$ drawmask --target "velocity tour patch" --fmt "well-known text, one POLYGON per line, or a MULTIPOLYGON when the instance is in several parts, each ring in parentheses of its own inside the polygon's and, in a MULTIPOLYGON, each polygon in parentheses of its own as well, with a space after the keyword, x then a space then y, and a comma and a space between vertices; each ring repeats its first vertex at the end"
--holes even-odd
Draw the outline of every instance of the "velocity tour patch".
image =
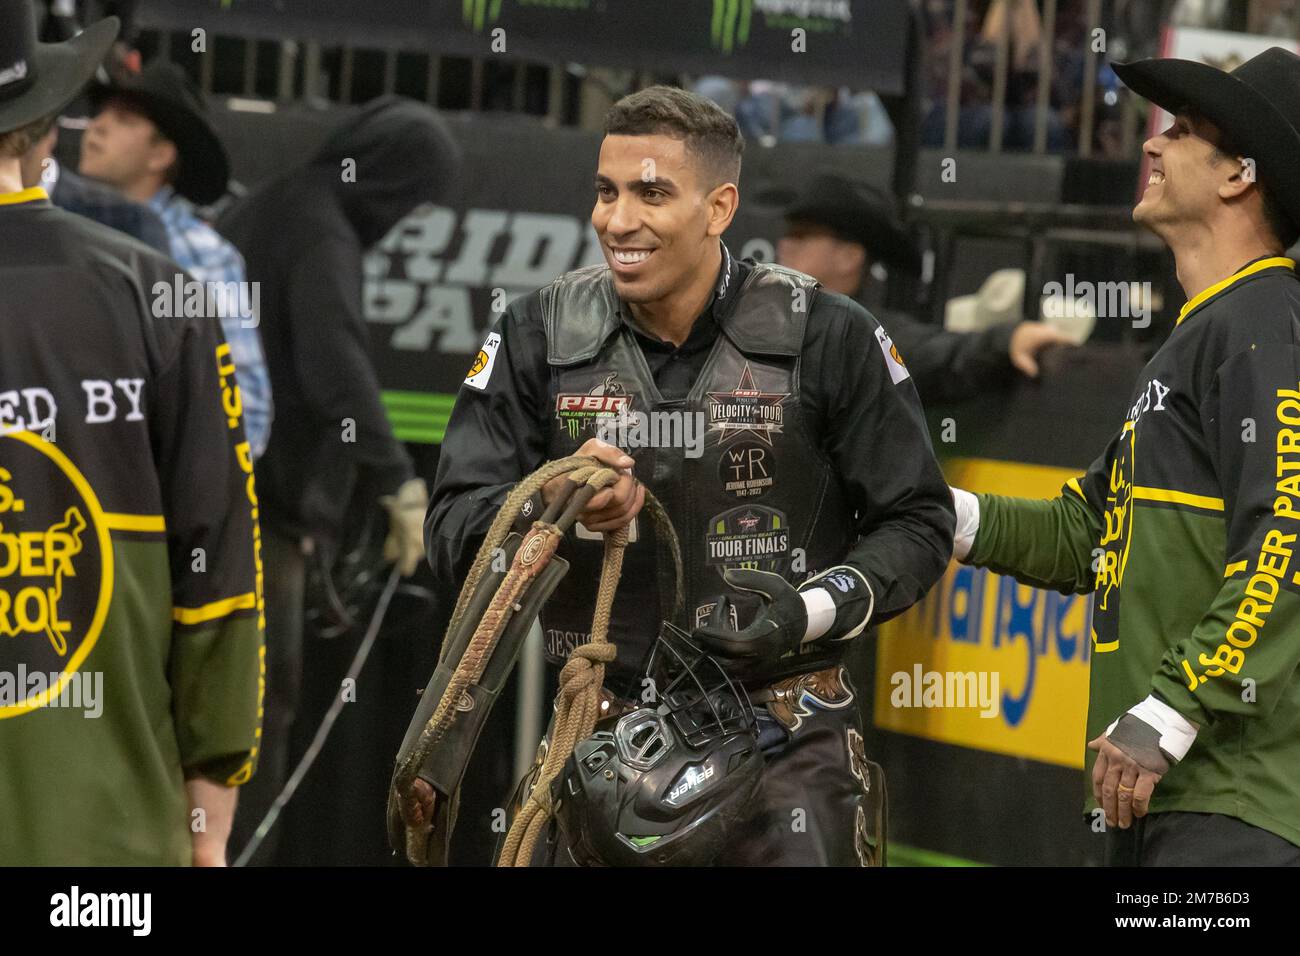
POLYGON ((720 432, 723 443, 731 439, 748 433, 771 446, 771 435, 782 433, 784 410, 783 403, 789 396, 790 392, 766 392, 757 386, 751 366, 747 361, 736 388, 728 391, 708 393, 709 428, 720 432))
POLYGON ((480 390, 485 390, 490 379, 499 347, 501 343, 501 334, 492 331, 487 337, 477 354, 465 380, 464 384, 480 390))
POLYGON ((910 376, 902 357, 888 334, 883 327, 877 327, 875 335, 883 353, 893 384, 897 384, 910 376))

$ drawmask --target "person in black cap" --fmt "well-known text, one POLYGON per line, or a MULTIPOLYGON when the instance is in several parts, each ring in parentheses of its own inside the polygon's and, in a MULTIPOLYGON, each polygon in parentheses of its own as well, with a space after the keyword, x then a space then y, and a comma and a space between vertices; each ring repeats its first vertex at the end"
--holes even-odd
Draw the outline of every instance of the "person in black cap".
POLYGON ((137 75, 124 75, 111 84, 92 87, 90 99, 96 114, 81 141, 80 174, 108 183, 132 200, 145 203, 160 216, 169 236, 172 257, 211 292, 236 289, 238 298, 211 296, 211 310, 220 317, 241 380, 249 437, 255 459, 267 448, 272 415, 270 379, 257 330, 259 289, 246 283, 245 264, 239 252, 198 215, 195 207, 211 205, 224 195, 230 175, 226 151, 207 118, 203 95, 179 66, 156 60, 137 75))
POLYGON ((1105 819, 1107 861, 1120 865, 1300 865, 1300 414, 1300 288, 1293 260, 1282 255, 1300 233, 1300 57, 1273 47, 1227 73, 1198 62, 1164 59, 1114 65, 1118 75, 1134 91, 1174 114, 1172 124, 1143 144, 1151 174, 1133 216, 1170 246, 1187 299, 1174 330, 1140 376, 1128 413, 1107 450, 1054 500, 1040 501, 954 491, 959 514, 956 556, 1036 585, 1095 594, 1087 735, 1092 755, 1089 804, 1094 821, 1105 819))
POLYGON ((97 23, 64 44, 37 43, 31 0, 0 0, 0 754, 0 861, 7 865, 222 865, 238 790, 254 771, 258 744, 261 578, 251 460, 241 421, 240 392, 218 322, 206 317, 158 318, 151 307, 155 283, 169 284, 179 265, 115 230, 52 206, 42 187, 22 188, 21 159, 89 80, 118 33, 114 17, 97 23))
POLYGON ((113 189, 85 178, 61 166, 53 156, 58 136, 57 123, 23 157, 23 175, 25 187, 40 186, 46 190, 55 205, 119 230, 170 256, 170 239, 160 217, 146 205, 126 199, 113 189))
MULTIPOLYGON (((787 231, 778 246, 778 262, 816 278, 826 288, 862 301, 874 260, 914 275, 921 272, 920 252, 896 218, 887 199, 871 185, 829 171, 813 177, 804 192, 786 209, 787 231)), ((1017 371, 1031 378, 1038 377, 1038 354, 1047 347, 1071 343, 1061 332, 1040 322, 1028 321, 995 326, 979 332, 953 332, 917 320, 900 311, 871 306, 873 312, 887 329, 907 364, 923 401, 959 401, 1011 383, 1017 371)))

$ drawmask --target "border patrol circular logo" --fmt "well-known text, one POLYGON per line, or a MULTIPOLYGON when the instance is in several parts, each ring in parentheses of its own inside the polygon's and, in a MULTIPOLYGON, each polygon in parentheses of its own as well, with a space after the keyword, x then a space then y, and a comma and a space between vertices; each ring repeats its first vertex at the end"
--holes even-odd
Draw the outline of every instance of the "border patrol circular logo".
POLYGON ((84 476, 57 446, 26 430, 0 437, 0 720, 39 709, 57 697, 94 647, 107 615, 113 588, 112 544, 107 522, 97 497, 84 476))

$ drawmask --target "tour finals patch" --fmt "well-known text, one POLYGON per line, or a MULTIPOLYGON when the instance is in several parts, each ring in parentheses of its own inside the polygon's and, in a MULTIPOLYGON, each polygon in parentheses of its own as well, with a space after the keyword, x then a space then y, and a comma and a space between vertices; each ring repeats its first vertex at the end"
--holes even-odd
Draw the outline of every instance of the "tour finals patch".
POLYGON ((706 563, 719 569, 751 569, 775 571, 789 551, 789 531, 784 513, 770 508, 746 505, 728 510, 710 519, 706 536, 707 554, 706 563))
POLYGON ((0 720, 30 712, 56 699, 94 647, 107 615, 113 588, 112 548, 108 521, 92 488, 79 470, 58 447, 29 431, 0 435, 0 678, 7 678, 8 692, 0 696, 0 720))
POLYGON ((708 393, 708 419, 710 428, 721 432, 721 442, 749 433, 771 446, 771 434, 782 432, 784 409, 782 404, 790 392, 765 392, 757 387, 751 367, 747 361, 737 387, 729 391, 708 393))

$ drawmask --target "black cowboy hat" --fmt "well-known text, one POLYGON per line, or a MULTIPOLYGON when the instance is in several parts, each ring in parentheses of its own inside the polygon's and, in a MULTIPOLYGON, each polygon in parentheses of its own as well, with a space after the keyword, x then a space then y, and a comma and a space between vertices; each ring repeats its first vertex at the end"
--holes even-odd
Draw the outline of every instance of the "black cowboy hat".
POLYGON ((119 23, 116 17, 107 17, 66 42, 48 44, 37 42, 34 6, 30 0, 0 0, 0 133, 13 131, 48 116, 56 114, 72 101, 91 78, 109 50, 118 33, 119 23))
POLYGON ((90 90, 91 105, 97 112, 108 100, 120 100, 153 122, 162 134, 176 145, 179 157, 179 170, 174 186, 176 192, 199 205, 210 205, 225 193, 229 179, 229 163, 226 151, 217 134, 208 121, 205 101, 200 91, 183 69, 169 61, 154 61, 137 74, 124 74, 109 84, 100 84, 90 90))
POLYGON ((865 182, 832 172, 823 172, 813 176, 803 191, 796 196, 783 211, 787 221, 808 221, 830 228, 846 240, 862 244, 873 258, 916 275, 921 272, 921 254, 896 215, 893 204, 882 191, 865 182))
POLYGON ((1126 64, 1112 64, 1117 75, 1134 92, 1171 113, 1189 107, 1214 124, 1243 156, 1254 160, 1257 177, 1295 224, 1300 224, 1300 104, 1300 57, 1282 48, 1272 47, 1227 72, 1199 62, 1179 59, 1145 59, 1126 64))

